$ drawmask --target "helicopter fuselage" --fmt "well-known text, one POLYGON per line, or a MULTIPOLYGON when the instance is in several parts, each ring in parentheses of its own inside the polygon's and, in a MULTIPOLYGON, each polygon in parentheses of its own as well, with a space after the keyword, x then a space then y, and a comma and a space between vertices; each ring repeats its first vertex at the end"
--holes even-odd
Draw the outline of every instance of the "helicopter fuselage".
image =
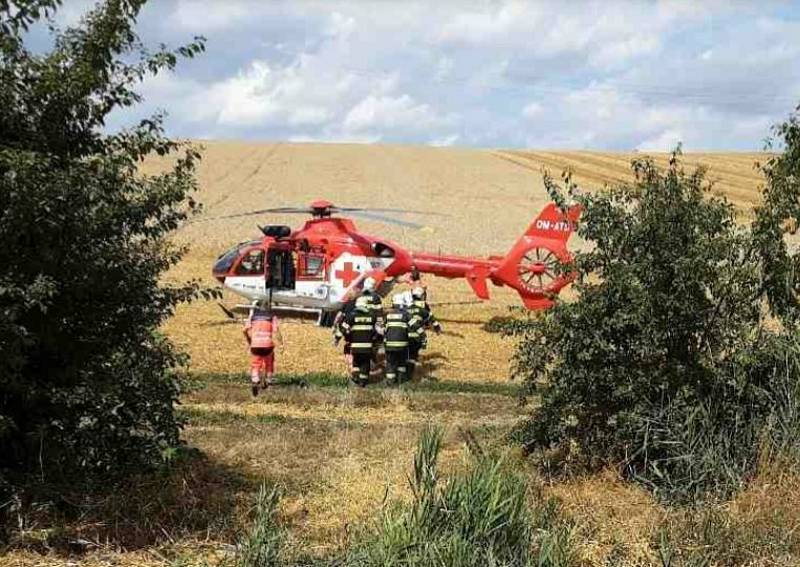
POLYGON ((268 303, 277 310, 319 313, 321 322, 325 314, 337 311, 360 292, 366 277, 375 278, 380 295, 386 295, 401 275, 414 271, 449 278, 464 278, 479 299, 489 299, 487 282, 516 289, 527 309, 549 308, 559 291, 573 280, 575 275, 558 268, 572 261, 566 243, 581 212, 577 206, 562 212, 554 203, 549 203, 505 256, 478 258, 408 251, 392 241, 360 233, 351 219, 332 216, 333 205, 325 200, 312 203, 312 218, 294 232, 287 226, 262 226, 263 238, 238 244, 219 257, 213 267, 213 275, 226 288, 248 300, 251 306, 268 303))

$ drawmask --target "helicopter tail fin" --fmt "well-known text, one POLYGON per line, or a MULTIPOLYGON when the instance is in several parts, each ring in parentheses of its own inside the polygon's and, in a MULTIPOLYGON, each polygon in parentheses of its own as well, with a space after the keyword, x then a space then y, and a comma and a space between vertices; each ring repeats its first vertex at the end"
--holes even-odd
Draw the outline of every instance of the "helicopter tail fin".
POLYGON ((549 203, 534 220, 500 263, 492 277, 494 281, 513 288, 517 290, 526 308, 533 310, 549 307, 560 290, 574 279, 574 275, 561 272, 559 265, 570 261, 571 257, 565 245, 575 228, 582 209, 576 205, 563 212, 555 203, 549 203))
POLYGON ((556 204, 551 202, 541 211, 539 215, 531 224, 526 231, 522 239, 516 244, 518 245, 524 241, 526 237, 532 237, 550 240, 566 242, 574 231, 577 222, 581 212, 580 206, 576 205, 569 208, 565 214, 556 204))

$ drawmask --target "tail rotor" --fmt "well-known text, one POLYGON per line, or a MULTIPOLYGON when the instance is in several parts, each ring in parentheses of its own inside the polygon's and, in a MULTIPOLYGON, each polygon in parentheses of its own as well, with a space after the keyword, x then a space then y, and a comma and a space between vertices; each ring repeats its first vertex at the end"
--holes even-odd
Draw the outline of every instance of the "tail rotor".
POLYGON ((574 230, 581 210, 576 205, 565 212, 558 208, 554 203, 550 203, 533 222, 503 260, 492 276, 493 281, 516 289, 528 309, 537 309, 551 306, 555 296, 574 279, 574 274, 563 271, 563 265, 568 264, 572 258, 566 246, 567 241, 574 230))

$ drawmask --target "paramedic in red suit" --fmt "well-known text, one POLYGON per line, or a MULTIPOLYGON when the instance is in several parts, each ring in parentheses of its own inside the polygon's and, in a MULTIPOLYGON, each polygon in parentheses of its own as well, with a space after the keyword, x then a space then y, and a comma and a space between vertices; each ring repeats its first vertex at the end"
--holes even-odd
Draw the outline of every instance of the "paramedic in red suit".
POLYGON ((264 388, 273 384, 275 346, 278 340, 282 341, 278 326, 278 318, 269 311, 262 309, 254 309, 246 322, 243 332, 250 348, 251 356, 250 374, 251 378, 251 389, 253 396, 257 396, 260 388, 264 388))

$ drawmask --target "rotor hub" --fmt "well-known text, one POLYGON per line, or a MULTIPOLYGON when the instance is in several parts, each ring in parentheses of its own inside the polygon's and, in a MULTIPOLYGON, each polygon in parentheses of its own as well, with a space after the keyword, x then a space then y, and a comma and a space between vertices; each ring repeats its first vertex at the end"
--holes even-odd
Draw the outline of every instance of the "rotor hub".
POLYGON ((310 208, 311 215, 317 218, 321 218, 330 217, 332 214, 332 209, 335 208, 334 204, 332 202, 322 199, 311 201, 310 208))

